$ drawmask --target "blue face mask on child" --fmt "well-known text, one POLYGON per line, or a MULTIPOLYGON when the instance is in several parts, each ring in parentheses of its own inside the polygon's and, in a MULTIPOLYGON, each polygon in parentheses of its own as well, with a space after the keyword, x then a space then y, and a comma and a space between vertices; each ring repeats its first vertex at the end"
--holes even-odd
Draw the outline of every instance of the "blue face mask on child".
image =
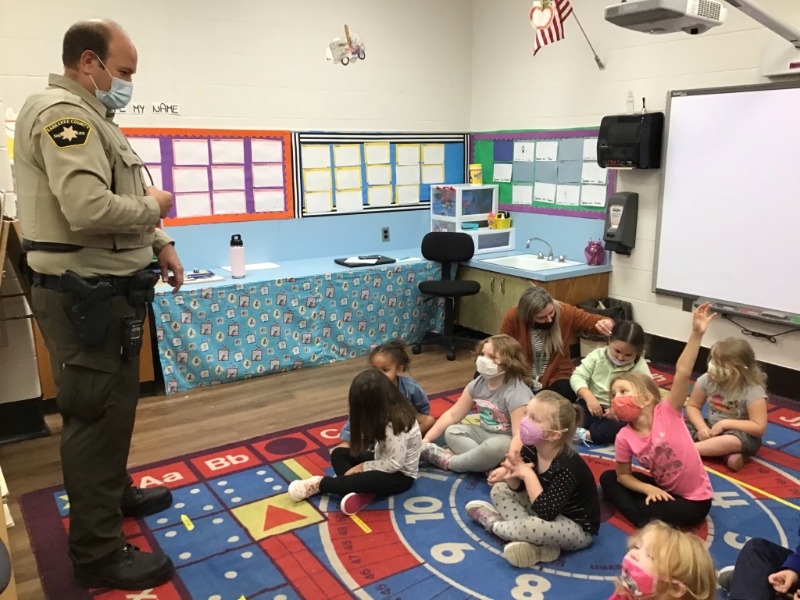
POLYGON ((617 368, 621 367, 626 366, 634 362, 633 360, 625 361, 620 361, 615 358, 607 347, 607 356, 611 363, 617 368))

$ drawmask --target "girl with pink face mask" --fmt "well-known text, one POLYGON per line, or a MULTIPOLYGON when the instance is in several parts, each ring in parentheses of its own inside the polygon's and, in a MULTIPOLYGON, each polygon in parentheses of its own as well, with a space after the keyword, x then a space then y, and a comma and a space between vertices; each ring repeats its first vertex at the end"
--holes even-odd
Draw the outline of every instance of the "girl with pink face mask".
POLYGON ((716 596, 716 574, 711 556, 703 542, 695 535, 680 531, 660 521, 653 521, 629 539, 629 549, 622 562, 622 572, 615 584, 615 592, 608 600, 713 600, 716 596))
POLYGON ((616 417, 629 424, 617 433, 615 444, 616 469, 603 472, 600 481, 605 499, 639 529, 654 518, 679 527, 692 526, 705 519, 710 509, 713 492, 708 475, 684 421, 682 411, 689 387, 692 368, 696 360, 703 335, 716 314, 710 311, 710 303, 704 303, 693 312, 691 336, 677 362, 673 385, 663 402, 658 388, 651 378, 634 373, 617 377, 611 384, 611 410, 616 417), (649 473, 633 472, 631 466, 634 456, 649 473))
POLYGON ((466 504, 466 513, 492 534, 505 542, 503 553, 507 561, 517 567, 530 567, 538 563, 557 560, 562 550, 580 550, 592 544, 600 526, 600 510, 596 483, 590 468, 570 445, 580 416, 580 409, 555 392, 546 390, 538 393, 529 403, 504 462, 489 475, 492 503, 475 499, 466 504))

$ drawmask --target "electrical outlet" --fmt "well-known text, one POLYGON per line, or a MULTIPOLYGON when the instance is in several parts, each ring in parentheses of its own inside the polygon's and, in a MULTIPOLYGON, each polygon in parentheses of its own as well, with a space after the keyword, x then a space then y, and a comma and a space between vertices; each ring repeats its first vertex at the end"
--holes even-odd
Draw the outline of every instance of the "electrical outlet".
POLYGON ((390 231, 389 227, 383 227, 381 230, 381 238, 383 242, 387 242, 390 241, 390 231))

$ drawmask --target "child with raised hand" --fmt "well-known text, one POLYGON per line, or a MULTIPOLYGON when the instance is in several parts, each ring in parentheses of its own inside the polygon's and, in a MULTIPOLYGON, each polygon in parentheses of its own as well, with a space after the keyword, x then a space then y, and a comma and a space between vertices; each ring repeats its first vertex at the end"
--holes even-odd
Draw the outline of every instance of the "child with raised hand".
POLYGON ((458 472, 485 472, 498 466, 508 451, 512 436, 516 434, 519 422, 532 395, 530 370, 521 347, 514 338, 502 334, 489 337, 478 344, 476 366, 479 376, 468 384, 455 404, 441 416, 423 438, 422 459, 442 469, 458 472), (475 405, 479 409, 479 424, 475 425, 461 422, 475 405), (444 449, 434 443, 443 433, 449 450, 444 449))
POLYGON ((660 521, 652 521, 629 539, 629 549, 622 562, 622 573, 615 583, 615 591, 608 600, 637 600, 645 598, 652 600, 713 600, 716 596, 716 576, 713 561, 703 541, 693 534, 680 531, 660 521))
MULTIPOLYGON (((407 374, 410 364, 410 359, 407 349, 407 345, 401 340, 393 340, 384 344, 377 346, 371 350, 368 359, 370 366, 382 372, 397 387, 400 392, 411 404, 415 410, 422 435, 426 433, 436 421, 430 414, 430 404, 427 396, 419 384, 407 374)), ((348 447, 350 440, 350 421, 349 418, 338 435, 342 441, 339 447, 348 447)))
POLYGON ((728 467, 734 471, 739 471, 745 463, 761 447, 761 439, 767 428, 766 376, 757 364, 753 349, 747 341, 734 338, 727 338, 714 344, 710 351, 707 372, 698 378, 686 407, 686 421, 698 451, 702 457, 725 457, 728 467), (707 418, 703 418, 701 410, 705 403, 708 408, 707 418))
POLYGON ((611 384, 612 410, 616 417, 628 423, 617 435, 615 443, 616 469, 604 472, 599 479, 605 498, 639 529, 651 520, 658 519, 678 527, 692 526, 705 519, 710 509, 713 493, 710 481, 699 454, 683 421, 682 411, 690 383, 692 369, 698 354, 701 340, 709 324, 717 314, 710 311, 710 303, 704 303, 695 310, 692 316, 692 330, 688 341, 677 362, 673 385, 666 398, 661 402, 659 390, 651 378, 637 373, 630 373, 616 378, 611 384), (649 471, 648 475, 632 472, 631 464, 634 457, 649 471))
POLYGON ((377 369, 369 369, 355 377, 349 391, 349 402, 351 429, 350 448, 338 447, 331 452, 331 463, 336 476, 318 476, 291 482, 287 494, 296 502, 318 493, 327 493, 342 496, 341 511, 348 515, 355 514, 370 503, 376 495, 385 496, 402 493, 411 488, 418 475, 421 436, 415 410, 394 384, 377 369), (374 444, 374 452, 368 451, 374 444))
POLYGON ((504 547, 504 557, 515 567, 530 567, 538 563, 556 560, 562 550, 580 550, 592 544, 600 526, 600 511, 596 482, 590 469, 571 445, 581 410, 556 392, 546 390, 538 393, 529 403, 519 425, 519 438, 515 438, 506 460, 489 476, 492 504, 482 500, 469 501, 466 505, 467 514, 497 537, 508 542, 504 547))
POLYGON ((645 333, 640 325, 632 321, 619 321, 614 324, 607 347, 595 349, 586 356, 572 374, 570 383, 578 398, 577 402, 583 412, 583 427, 578 428, 577 437, 585 442, 600 444, 610 444, 614 442, 617 433, 625 424, 609 414, 610 408, 609 387, 611 380, 617 376, 632 372, 652 377, 644 357, 645 341, 645 333))

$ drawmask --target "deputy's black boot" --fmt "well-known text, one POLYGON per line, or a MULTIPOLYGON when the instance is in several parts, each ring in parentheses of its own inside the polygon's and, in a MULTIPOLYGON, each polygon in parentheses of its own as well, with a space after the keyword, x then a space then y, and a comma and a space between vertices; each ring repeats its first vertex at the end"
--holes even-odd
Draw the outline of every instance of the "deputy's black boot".
POLYGON ((172 496, 171 492, 168 488, 161 486, 150 488, 140 488, 135 486, 131 486, 126 489, 123 495, 121 503, 121 509, 124 516, 129 517, 141 517, 157 513, 171 506, 172 502, 172 496))
POLYGON ((108 560, 98 565, 79 566, 74 568, 75 581, 83 588, 108 588, 124 590, 141 590, 154 588, 168 581, 172 576, 174 569, 171 559, 162 553, 151 553, 143 552, 131 544, 127 544, 124 548, 116 553, 108 560))

